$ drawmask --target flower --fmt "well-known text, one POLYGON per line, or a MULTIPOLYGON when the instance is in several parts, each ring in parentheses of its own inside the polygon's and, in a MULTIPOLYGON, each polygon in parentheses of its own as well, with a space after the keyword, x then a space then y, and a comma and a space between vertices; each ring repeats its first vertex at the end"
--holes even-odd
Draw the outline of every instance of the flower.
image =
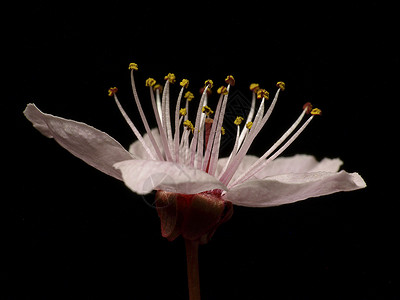
POLYGON ((305 104, 299 116, 283 135, 260 157, 248 155, 248 150, 270 116, 277 102, 279 93, 285 90, 285 83, 280 81, 276 84, 278 88, 268 108, 266 106, 270 93, 255 83, 251 83, 252 99, 249 115, 245 118, 238 116, 234 122, 237 128, 234 146, 228 157, 219 158, 221 136, 226 132, 222 127, 230 89, 236 82, 231 74, 225 80, 226 85, 218 88, 219 99, 214 112, 207 104, 213 85, 213 80, 206 80, 195 114, 194 123, 189 120, 189 102, 195 97, 187 90, 185 94, 185 106, 181 107, 182 96, 190 81, 182 78, 180 91, 171 120, 170 105, 170 85, 176 83, 176 77, 172 72, 165 76, 164 89, 152 78, 146 79, 157 128, 151 129, 140 102, 135 83, 134 72, 138 70, 138 65, 132 62, 129 66, 133 95, 146 132, 143 136, 126 113, 117 97, 118 87, 109 88, 108 95, 113 98, 122 115, 137 138, 128 151, 106 133, 86 124, 43 113, 33 104, 27 104, 24 114, 43 135, 52 138, 74 155, 101 171, 124 182, 136 194, 147 194, 156 189, 156 208, 161 221, 162 235, 172 241, 181 234, 185 240, 187 256, 189 293, 191 299, 200 299, 198 264, 198 245, 207 243, 219 225, 230 219, 233 212, 233 204, 252 207, 267 207, 285 204, 342 191, 349 191, 363 188, 367 185, 359 174, 339 171, 342 161, 337 158, 333 159, 325 158, 318 162, 313 156, 302 154, 284 158, 279 156, 322 111, 309 103, 305 104), (256 110, 256 99, 261 101, 256 110), (301 123, 307 114, 309 119, 301 123))
POLYGON ((325 158, 319 162, 311 155, 296 155, 292 157, 278 157, 300 134, 321 110, 311 108, 311 104, 307 103, 296 121, 270 149, 260 158, 248 154, 248 150, 271 114, 277 102, 280 91, 284 91, 285 83, 277 82, 278 89, 267 111, 265 107, 269 94, 266 90, 258 88, 258 84, 252 83, 250 87, 252 91, 252 104, 244 126, 237 125, 237 134, 234 147, 229 157, 220 158, 219 153, 222 125, 231 85, 235 81, 230 74, 227 78, 226 93, 220 93, 213 120, 202 114, 202 110, 212 110, 207 106, 208 98, 207 90, 211 89, 212 81, 207 79, 199 102, 194 123, 188 121, 189 100, 186 93, 185 115, 180 114, 182 97, 189 84, 187 79, 182 80, 180 90, 172 120, 169 112, 170 104, 170 84, 175 83, 175 75, 171 73, 165 76, 166 81, 162 93, 160 88, 154 89, 155 81, 152 77, 147 80, 157 128, 151 130, 139 100, 135 84, 133 72, 138 69, 136 64, 130 64, 132 86, 134 98, 146 131, 144 135, 139 132, 124 110, 117 97, 117 87, 109 88, 109 96, 113 97, 120 111, 137 138, 127 151, 115 140, 107 134, 86 124, 43 113, 33 104, 27 104, 24 114, 42 134, 57 141, 64 148, 90 165, 111 176, 123 181, 133 191, 138 194, 147 194, 154 190, 158 190, 181 194, 196 194, 209 191, 219 191, 221 199, 227 200, 236 205, 255 207, 264 207, 280 205, 342 191, 349 191, 363 188, 367 185, 359 174, 338 170, 343 163, 339 158, 333 159, 325 158), (189 130, 180 130, 183 124, 192 124, 189 130), (300 128, 295 131, 306 115, 310 115, 300 128), (256 98, 261 98, 261 102, 256 112, 256 98))

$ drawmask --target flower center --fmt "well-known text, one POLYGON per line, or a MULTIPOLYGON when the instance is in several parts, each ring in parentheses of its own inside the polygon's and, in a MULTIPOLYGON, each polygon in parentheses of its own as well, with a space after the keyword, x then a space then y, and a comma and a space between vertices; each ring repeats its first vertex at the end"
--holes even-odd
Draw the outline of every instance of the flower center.
POLYGON ((170 72, 164 77, 165 83, 163 87, 157 84, 153 78, 147 78, 146 84, 149 88, 152 107, 159 131, 162 150, 156 142, 140 103, 135 84, 134 71, 138 70, 137 64, 132 63, 128 66, 131 71, 131 82, 133 94, 139 113, 151 143, 146 143, 142 136, 122 107, 116 95, 118 88, 109 88, 108 94, 113 97, 121 113, 137 138, 141 143, 151 160, 161 160, 179 163, 201 170, 218 177, 220 181, 229 187, 239 184, 249 179, 268 163, 277 157, 296 139, 312 120, 315 115, 320 115, 321 111, 316 108, 312 109, 310 102, 305 104, 300 115, 293 124, 271 148, 266 151, 262 157, 232 182, 232 179, 254 140, 268 120, 277 102, 280 91, 284 91, 286 87, 284 82, 280 81, 276 84, 278 88, 267 110, 265 107, 270 95, 265 89, 261 89, 257 83, 253 83, 249 86, 252 93, 252 100, 250 110, 245 122, 243 116, 238 116, 234 122, 237 128, 234 146, 225 164, 222 168, 218 165, 221 136, 224 134, 223 122, 229 94, 230 88, 235 85, 235 80, 231 74, 225 80, 227 86, 222 86, 216 90, 220 96, 215 111, 208 105, 208 98, 214 83, 209 79, 205 81, 195 115, 194 124, 188 119, 189 109, 189 104, 195 96, 189 91, 185 91, 189 85, 189 80, 183 79, 180 83, 181 89, 177 99, 174 112, 171 119, 170 104, 170 85, 176 83, 176 76, 170 72), (295 131, 306 114, 311 115, 296 132, 295 131), (182 96, 185 100, 185 105, 181 108, 182 96), (258 101, 260 102, 258 109, 255 108, 258 101), (181 124, 184 130, 181 131, 181 124))

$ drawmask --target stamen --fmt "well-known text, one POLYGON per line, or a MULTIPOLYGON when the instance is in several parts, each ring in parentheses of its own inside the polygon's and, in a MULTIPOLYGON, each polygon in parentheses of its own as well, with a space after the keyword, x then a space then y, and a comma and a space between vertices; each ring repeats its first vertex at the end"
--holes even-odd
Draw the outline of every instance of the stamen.
POLYGON ((129 126, 135 135, 136 137, 142 145, 145 150, 151 158, 152 160, 156 160, 155 156, 151 150, 145 142, 142 136, 133 123, 123 108, 118 99, 115 93, 119 90, 115 87, 108 89, 108 94, 109 96, 113 96, 116 104, 122 115, 129 126))
POLYGON ((129 70, 133 70, 137 71, 138 69, 138 65, 135 63, 130 63, 128 68, 129 70))
POLYGON ((228 75, 226 79, 225 80, 226 83, 232 86, 236 85, 235 84, 235 80, 233 76, 232 75, 228 75))
POLYGON ((277 101, 279 95, 280 89, 278 89, 272 102, 269 108, 264 116, 260 122, 256 127, 252 129, 246 137, 238 153, 234 157, 231 162, 227 169, 222 175, 220 179, 221 182, 229 182, 232 177, 246 154, 252 143, 254 139, 260 131, 265 124, 272 112, 274 108, 277 101))
POLYGON ((172 73, 168 73, 164 78, 166 81, 162 97, 162 113, 163 127, 166 132, 166 134, 168 142, 169 149, 172 149, 173 145, 172 134, 171 120, 170 111, 170 90, 169 85, 170 83, 174 83, 176 80, 175 75, 172 73))
MULTIPOLYGON (((252 95, 252 99, 250 111, 247 117, 246 124, 241 133, 239 138, 238 147, 240 148, 244 139, 248 132, 250 130, 253 123, 251 122, 255 111, 256 93, 253 92, 252 95), (251 123, 250 127, 248 127, 248 123, 249 124, 251 123)), ((258 88, 258 84, 252 84, 252 85, 257 85, 258 88)), ((255 87, 253 86, 253 90, 255 87)))
POLYGON ((208 117, 215 112, 208 106, 203 106, 202 111, 203 113, 207 115, 207 117, 208 117))
POLYGON ((183 122, 183 126, 186 127, 187 130, 191 130, 193 134, 194 130, 194 127, 191 121, 190 120, 186 120, 183 122))
POLYGON ((133 63, 129 64, 129 68, 131 71, 131 84, 134 97, 140 115, 146 131, 149 137, 151 143, 156 153, 159 160, 163 160, 163 157, 157 143, 156 142, 149 126, 145 115, 140 102, 137 92, 134 79, 133 72, 138 69, 138 68, 137 64, 133 63))
POLYGON ((244 119, 243 117, 239 116, 238 115, 234 122, 235 125, 240 125, 244 119))
POLYGON ((259 84, 257 83, 251 83, 250 85, 250 89, 252 92, 256 94, 259 88, 259 84))
MULTIPOLYGON (((252 176, 259 171, 268 163, 271 161, 272 161, 282 153, 288 147, 289 147, 292 142, 301 134, 311 121, 314 117, 313 115, 308 118, 308 119, 287 142, 276 152, 262 164, 255 170, 252 172, 254 173, 249 176, 246 176, 246 178, 248 178, 252 176)), ((235 184, 238 184, 247 179, 244 179, 239 182, 239 181, 236 183, 235 184)), ((232 184, 228 186, 231 187, 234 185, 232 184)))
POLYGON ((277 82, 276 86, 283 91, 285 90, 285 83, 281 81, 280 81, 278 82, 277 82))
POLYGON ((221 130, 225 112, 229 92, 230 88, 230 84, 227 87, 228 94, 224 95, 224 98, 222 103, 221 110, 218 117, 218 121, 215 121, 218 123, 216 131, 214 138, 213 146, 210 159, 210 166, 208 172, 209 174, 214 175, 217 167, 219 152, 221 136, 221 130))
POLYGON ((185 120, 189 119, 188 118, 189 108, 189 103, 194 97, 193 93, 192 93, 189 91, 187 91, 184 96, 184 97, 186 100, 185 106, 187 115, 186 113, 185 120))
MULTIPOLYGON (((154 92, 151 86, 150 88, 150 93, 151 101, 153 109, 160 135, 162 146, 164 148, 165 154, 167 161, 172 161, 172 159, 169 147, 168 148, 168 143, 166 135, 164 130, 163 127, 161 119, 162 117, 161 113, 161 109, 159 110, 157 106, 159 101, 157 101, 157 105, 154 95, 154 92)), ((155 85, 157 100, 159 100, 160 96, 159 97, 160 88, 156 89, 157 85, 155 85)))
POLYGON ((156 84, 154 87, 154 91, 156 91, 156 106, 157 112, 161 121, 161 125, 163 124, 162 121, 162 109, 161 96, 160 96, 163 90, 163 86, 159 84, 156 84))
POLYGON ((240 125, 244 119, 244 118, 239 116, 235 119, 234 124, 237 125, 237 132, 235 141, 233 149, 224 167, 220 173, 221 174, 225 171, 229 164, 232 158, 237 152, 237 150, 239 146, 240 128, 240 125))
POLYGON ((257 99, 260 99, 265 98, 267 101, 269 98, 269 92, 264 89, 258 89, 257 92, 257 99))
POLYGON ((186 115, 186 109, 184 109, 180 110, 180 105, 184 89, 188 87, 189 83, 189 80, 185 79, 184 79, 179 83, 182 87, 177 100, 175 111, 175 124, 174 145, 175 161, 179 161, 179 124, 179 116, 182 110, 183 115, 186 115))
POLYGON ((209 167, 209 161, 211 154, 211 150, 213 146, 213 143, 215 135, 217 130, 218 120, 220 116, 221 108, 224 97, 224 93, 222 87, 217 90, 220 95, 217 106, 215 114, 215 120, 213 121, 209 136, 207 140, 208 141, 206 147, 205 155, 203 163, 203 171, 207 172, 209 167))
POLYGON ((322 111, 320 109, 316 108, 315 108, 311 110, 311 115, 321 115, 322 111))
POLYGON ((186 108, 182 108, 179 110, 179 114, 182 116, 186 116, 187 115, 187 111, 186 108))
POLYGON ((265 159, 283 143, 295 129, 300 123, 306 113, 306 109, 303 109, 302 113, 300 115, 296 121, 293 124, 271 148, 267 151, 251 166, 250 167, 247 172, 246 172, 235 181, 232 185, 233 186, 239 183, 243 182, 252 176, 260 170, 259 167, 264 165, 265 159))
POLYGON ((205 86, 206 85, 199 103, 198 108, 196 115, 195 128, 198 129, 194 131, 194 135, 191 142, 190 149, 191 155, 190 166, 194 166, 195 155, 197 144, 198 135, 200 126, 201 117, 201 113, 203 105, 203 103, 207 97, 207 91, 209 87, 213 85, 212 80, 208 80, 205 82, 205 86))

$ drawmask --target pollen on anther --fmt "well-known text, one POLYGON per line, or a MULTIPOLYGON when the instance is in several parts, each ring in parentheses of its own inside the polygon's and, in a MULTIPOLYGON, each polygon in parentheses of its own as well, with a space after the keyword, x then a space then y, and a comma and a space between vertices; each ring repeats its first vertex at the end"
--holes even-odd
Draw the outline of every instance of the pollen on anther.
POLYGON ((187 101, 191 101, 194 97, 194 94, 192 92, 188 91, 187 91, 184 96, 185 99, 187 99, 187 101))
POLYGON ((202 111, 204 113, 208 116, 214 113, 214 111, 208 106, 203 106, 202 111))
POLYGON ((118 90, 118 88, 116 87, 113 87, 109 88, 108 92, 108 96, 113 96, 118 90))
POLYGON ((221 127, 221 135, 225 135, 226 132, 224 127, 221 127))
POLYGON ((161 93, 163 89, 163 86, 159 84, 156 84, 153 88, 155 92, 157 90, 161 93))
POLYGON ((187 129, 192 131, 192 132, 194 131, 194 127, 191 121, 190 120, 186 120, 183 122, 183 126, 187 128, 187 129))
POLYGON ((253 126, 253 122, 249 122, 246 124, 246 128, 250 130, 252 127, 253 126))
POLYGON ((269 98, 269 92, 264 89, 260 89, 258 90, 257 91, 257 99, 260 99, 265 98, 267 101, 269 98))
POLYGON ((235 125, 240 125, 244 119, 243 117, 239 116, 238 115, 234 122, 235 125))
POLYGON ((152 87, 156 84, 156 80, 152 78, 148 78, 146 81, 146 84, 144 84, 148 87, 152 87))
POLYGON ((277 82, 276 86, 283 91, 285 90, 285 83, 281 81, 280 81, 278 82, 277 82))
POLYGON ((169 73, 163 78, 166 80, 167 80, 172 84, 176 82, 176 78, 175 74, 171 73, 169 73))
POLYGON ((205 81, 205 86, 208 86, 210 90, 212 88, 214 84, 212 80, 210 79, 209 79, 205 81))
POLYGON ((250 89, 252 92, 257 93, 257 92, 259 89, 260 88, 258 83, 251 83, 250 85, 250 89))
POLYGON ((129 66, 128 70, 129 68, 129 70, 133 70, 137 71, 138 69, 138 65, 135 63, 130 63, 129 66))
POLYGON ((185 87, 183 88, 188 88, 189 82, 189 80, 187 79, 182 79, 181 83, 180 81, 180 86, 185 87))
POLYGON ((181 116, 185 116, 187 113, 187 112, 186 108, 181 108, 179 112, 179 113, 181 116))
POLYGON ((233 76, 232 75, 228 75, 226 79, 225 80, 226 83, 232 86, 236 85, 235 84, 235 80, 233 76))
POLYGON ((311 115, 321 115, 322 111, 320 109, 316 108, 315 108, 311 110, 311 115))
POLYGON ((217 93, 220 94, 227 95, 228 93, 228 91, 226 87, 224 86, 220 86, 222 87, 218 88, 217 93))

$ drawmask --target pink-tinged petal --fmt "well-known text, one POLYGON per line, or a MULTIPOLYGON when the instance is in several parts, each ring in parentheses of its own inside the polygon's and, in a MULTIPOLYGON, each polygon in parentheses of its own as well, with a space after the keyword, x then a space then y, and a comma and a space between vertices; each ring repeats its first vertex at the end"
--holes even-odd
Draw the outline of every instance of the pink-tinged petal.
MULTIPOLYGON (((259 158, 259 157, 251 155, 246 155, 241 162, 238 167, 237 170, 233 176, 231 181, 233 182, 245 172, 249 169, 252 164, 256 162, 259 158)), ((222 172, 228 160, 228 157, 219 158, 216 174, 217 179, 222 172)))
POLYGON ((338 173, 334 172, 326 172, 294 173, 269 177, 262 179, 250 180, 232 188, 223 196, 236 205, 252 207, 263 207, 276 206, 291 203, 313 197, 316 197, 342 191, 350 191, 360 189, 367 186, 361 176, 357 173, 349 173, 342 171, 338 173))
POLYGON ((137 160, 129 160, 117 163, 113 166, 122 172, 122 176, 125 183, 133 192, 140 194, 145 194, 149 193, 153 190, 162 190, 170 192, 186 194, 194 194, 209 190, 218 189, 226 190, 227 188, 213 176, 200 170, 181 164, 163 161, 137 160))
POLYGON ((27 119, 31 121, 34 127, 47 137, 53 138, 63 147, 71 153, 84 161, 88 164, 107 174, 116 178, 122 181, 121 173, 112 166, 117 162, 132 159, 132 155, 127 151, 115 140, 107 134, 95 128, 83 123, 74 121, 43 113, 33 104, 28 104, 24 112, 27 119))
MULTIPOLYGON (((137 140, 131 144, 129 148, 129 152, 134 155, 134 157, 139 159, 150 160, 151 158, 147 152, 144 148, 141 142, 137 140)), ((164 155, 164 151, 163 151, 161 139, 158 128, 155 128, 151 130, 154 139, 158 145, 162 155, 164 155)), ((148 147, 151 149, 153 147, 148 134, 147 133, 143 135, 143 139, 148 147)))
POLYGON ((336 159, 331 160, 326 158, 319 163, 313 155, 298 154, 290 157, 279 157, 271 162, 265 165, 265 167, 255 174, 255 178, 264 178, 268 176, 272 176, 284 174, 295 173, 303 173, 313 171, 317 171, 336 172, 342 163, 340 160, 336 159), (331 165, 335 167, 333 169, 331 165))
MULTIPOLYGON (((317 172, 321 171, 324 172, 337 172, 343 163, 339 158, 329 159, 331 158, 324 158, 319 163, 313 155, 298 154, 290 157, 279 157, 265 165, 265 167, 255 174, 255 178, 261 179, 270 176, 292 173, 317 172)), ((258 157, 250 155, 246 155, 237 170, 231 181, 233 182, 250 168, 252 164, 258 160, 258 157)), ((217 175, 225 165, 228 158, 221 158, 218 162, 218 169, 217 175)))

